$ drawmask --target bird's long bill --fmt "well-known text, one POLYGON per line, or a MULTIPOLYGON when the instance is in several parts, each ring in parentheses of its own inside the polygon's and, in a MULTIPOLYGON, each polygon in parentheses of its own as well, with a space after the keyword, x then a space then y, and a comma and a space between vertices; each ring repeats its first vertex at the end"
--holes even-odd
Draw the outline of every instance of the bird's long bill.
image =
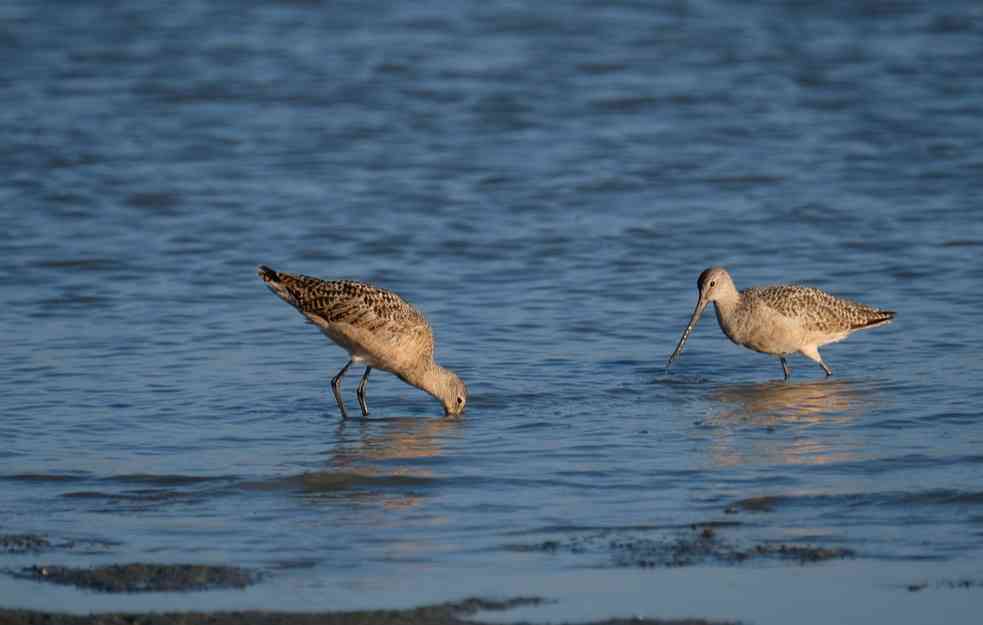
POLYGON ((666 368, 668 370, 672 362, 681 352, 690 335, 697 324, 704 310, 710 301, 700 297, 692 315, 675 349, 667 361, 666 368))

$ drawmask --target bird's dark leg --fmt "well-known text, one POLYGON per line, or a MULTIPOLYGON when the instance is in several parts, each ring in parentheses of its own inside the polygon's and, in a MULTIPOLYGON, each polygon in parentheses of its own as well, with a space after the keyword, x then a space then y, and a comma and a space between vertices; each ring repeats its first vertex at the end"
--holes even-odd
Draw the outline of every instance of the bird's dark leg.
POLYGON ((369 375, 372 369, 371 367, 367 366, 360 382, 357 388, 356 393, 363 417, 367 417, 369 414, 365 399, 365 389, 369 375))
POLYGON ((780 359, 783 370, 784 375, 784 379, 787 381, 790 377, 790 369, 784 356, 780 356, 780 359))
POLYGON ((348 362, 331 381, 331 387, 337 403, 340 409, 341 413, 343 419, 348 419, 348 414, 341 396, 341 380, 348 369, 354 361, 350 360, 348 362))

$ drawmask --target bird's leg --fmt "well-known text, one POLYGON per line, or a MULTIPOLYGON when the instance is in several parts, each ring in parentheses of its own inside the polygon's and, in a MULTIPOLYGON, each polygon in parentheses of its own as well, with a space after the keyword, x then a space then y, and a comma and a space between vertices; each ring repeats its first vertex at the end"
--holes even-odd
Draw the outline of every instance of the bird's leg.
POLYGON ((369 414, 365 399, 365 389, 369 375, 372 369, 370 366, 367 366, 360 382, 357 388, 356 393, 363 417, 367 417, 369 414))
POLYGON ((832 375, 831 369, 826 365, 818 351, 818 346, 809 346, 801 349, 800 353, 811 360, 817 363, 824 371, 827 377, 832 375))
POLYGON ((347 419, 348 415, 344 403, 342 399, 340 390, 341 384, 341 380, 348 369, 354 361, 350 360, 348 362, 331 381, 331 387, 337 403, 340 409, 341 413, 343 419, 347 419))
POLYGON ((788 366, 787 362, 784 356, 780 356, 780 361, 783 369, 784 377, 786 381, 790 378, 790 370, 788 366))

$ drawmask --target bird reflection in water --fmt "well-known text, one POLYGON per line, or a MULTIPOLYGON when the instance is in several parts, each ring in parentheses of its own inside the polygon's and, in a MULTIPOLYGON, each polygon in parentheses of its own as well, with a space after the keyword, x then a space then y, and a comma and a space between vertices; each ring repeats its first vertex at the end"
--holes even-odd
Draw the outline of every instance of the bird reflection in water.
POLYGON ((346 498, 377 501, 387 508, 407 508, 419 505, 428 489, 440 479, 426 460, 439 458, 446 441, 464 421, 458 418, 422 418, 415 416, 341 421, 337 429, 337 444, 329 451, 328 473, 353 476, 354 488, 346 494, 346 498))
POLYGON ((464 420, 454 417, 432 418, 410 417, 392 417, 388 418, 341 421, 337 429, 338 445, 332 452, 332 464, 343 466, 371 461, 391 461, 407 459, 433 458, 439 456, 446 436, 461 426, 464 420))
POLYGON ((779 381, 721 386, 708 395, 713 407, 703 424, 715 427, 711 449, 714 464, 722 466, 763 463, 807 465, 858 460, 862 453, 860 438, 850 429, 850 425, 880 403, 876 385, 839 380, 824 380, 811 383, 788 384, 779 381), (746 430, 736 431, 747 426, 764 429, 764 436, 749 436, 746 430), (815 429, 819 426, 840 426, 835 429, 815 429))

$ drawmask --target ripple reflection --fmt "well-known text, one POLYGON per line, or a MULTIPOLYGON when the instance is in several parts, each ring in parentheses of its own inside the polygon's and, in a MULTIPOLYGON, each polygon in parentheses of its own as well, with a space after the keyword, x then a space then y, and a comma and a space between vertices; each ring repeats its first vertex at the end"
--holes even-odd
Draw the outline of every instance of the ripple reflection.
POLYGON ((860 442, 843 427, 857 421, 881 402, 874 387, 845 380, 822 381, 789 384, 782 381, 724 386, 716 389, 709 396, 713 406, 704 423, 715 427, 711 454, 714 465, 725 466, 764 463, 808 465, 856 461, 860 456, 860 442), (748 437, 745 433, 737 436, 733 426, 765 428, 765 437, 748 437), (794 427, 794 435, 771 434, 778 427, 794 427), (822 429, 818 426, 833 426, 836 430, 822 429))

